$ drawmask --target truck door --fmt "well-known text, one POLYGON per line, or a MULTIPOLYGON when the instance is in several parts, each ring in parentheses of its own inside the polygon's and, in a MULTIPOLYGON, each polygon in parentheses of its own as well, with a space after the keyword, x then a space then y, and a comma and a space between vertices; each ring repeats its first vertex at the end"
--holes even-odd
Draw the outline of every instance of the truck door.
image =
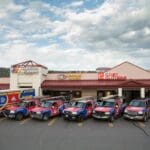
POLYGON ((59 111, 57 102, 54 102, 51 107, 52 113, 54 116, 60 113, 59 112, 59 111))
POLYGON ((88 116, 92 114, 92 104, 93 103, 89 102, 86 104, 86 108, 87 114, 88 116))
POLYGON ((34 107, 35 109, 36 103, 35 102, 29 102, 28 111, 31 111, 34 107))
POLYGON ((149 99, 146 103, 147 110, 148 116, 149 118, 150 116, 150 101, 149 99))
POLYGON ((120 110, 119 104, 117 103, 115 103, 115 115, 118 116, 119 116, 120 110))

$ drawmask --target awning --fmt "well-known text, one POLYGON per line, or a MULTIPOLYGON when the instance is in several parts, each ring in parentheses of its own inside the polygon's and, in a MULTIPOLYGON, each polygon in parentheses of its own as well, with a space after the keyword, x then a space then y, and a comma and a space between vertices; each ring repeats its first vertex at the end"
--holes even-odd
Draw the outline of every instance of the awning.
POLYGON ((46 80, 41 84, 41 88, 106 88, 117 87, 115 88, 120 87, 150 87, 150 80, 144 81, 146 80, 46 80))
POLYGON ((2 90, 9 89, 10 85, 8 84, 0 84, 0 90, 2 90))

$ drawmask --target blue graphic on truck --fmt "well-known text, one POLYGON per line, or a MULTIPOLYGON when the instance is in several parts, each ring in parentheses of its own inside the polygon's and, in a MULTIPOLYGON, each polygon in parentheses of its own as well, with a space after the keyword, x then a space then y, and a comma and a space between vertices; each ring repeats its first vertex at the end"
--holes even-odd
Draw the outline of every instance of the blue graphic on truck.
POLYGON ((26 90, 22 90, 20 94, 20 98, 31 98, 35 96, 35 89, 24 89, 26 90))
POLYGON ((5 95, 0 95, 0 107, 1 107, 5 104, 7 100, 7 96, 5 95))

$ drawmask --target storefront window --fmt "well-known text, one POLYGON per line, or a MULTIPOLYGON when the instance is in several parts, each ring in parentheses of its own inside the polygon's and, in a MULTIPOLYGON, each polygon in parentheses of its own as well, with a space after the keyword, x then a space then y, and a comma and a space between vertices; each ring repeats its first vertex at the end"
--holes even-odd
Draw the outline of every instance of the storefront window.
POLYGON ((146 89, 145 93, 145 97, 149 97, 150 99, 150 89, 146 89))
POLYGON ((80 98, 81 96, 81 91, 55 91, 47 90, 43 90, 43 95, 48 95, 52 97, 57 96, 65 96, 65 97, 67 100, 71 100, 73 98, 80 98))
POLYGON ((116 95, 117 93, 117 91, 115 90, 101 90, 97 91, 97 99, 99 100, 103 97, 111 95, 116 95))

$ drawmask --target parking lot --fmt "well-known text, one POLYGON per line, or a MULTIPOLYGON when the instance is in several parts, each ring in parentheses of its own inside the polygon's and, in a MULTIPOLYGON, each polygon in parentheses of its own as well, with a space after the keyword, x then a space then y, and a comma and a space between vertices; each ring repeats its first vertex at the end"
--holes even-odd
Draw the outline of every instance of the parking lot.
POLYGON ((82 123, 70 121, 64 121, 62 117, 57 117, 45 122, 31 119, 27 118, 21 121, 10 120, 5 118, 0 118, 0 136, 1 134, 0 143, 1 149, 4 150, 14 149, 17 150, 21 149, 23 150, 28 149, 45 150, 49 149, 54 150, 62 149, 67 150, 86 150, 99 149, 106 150, 104 149, 119 150, 128 150, 132 149, 137 150, 149 149, 150 145, 150 120, 146 123, 138 121, 127 121, 121 118, 112 123, 105 121, 99 121, 91 119, 84 120, 82 123))

